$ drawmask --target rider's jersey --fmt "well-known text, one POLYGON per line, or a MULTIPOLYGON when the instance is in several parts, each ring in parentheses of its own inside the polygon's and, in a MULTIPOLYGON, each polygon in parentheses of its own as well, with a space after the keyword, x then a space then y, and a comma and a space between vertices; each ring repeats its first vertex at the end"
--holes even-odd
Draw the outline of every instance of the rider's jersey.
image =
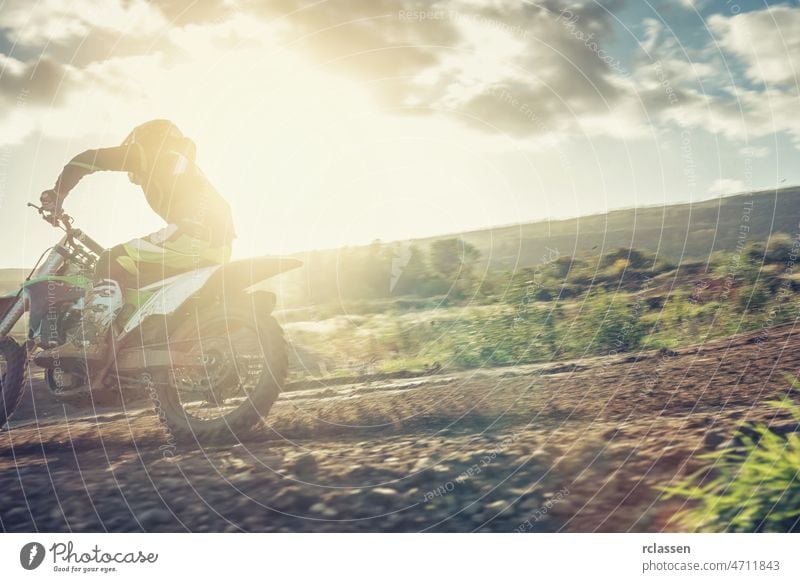
POLYGON ((213 246, 228 245, 236 237, 230 207, 193 161, 179 152, 161 151, 152 161, 148 161, 143 148, 136 143, 116 147, 88 150, 74 157, 64 168, 55 185, 55 190, 65 197, 83 176, 98 171, 127 171, 133 182, 141 186, 152 209, 168 223, 177 225, 193 237, 208 240, 213 246))

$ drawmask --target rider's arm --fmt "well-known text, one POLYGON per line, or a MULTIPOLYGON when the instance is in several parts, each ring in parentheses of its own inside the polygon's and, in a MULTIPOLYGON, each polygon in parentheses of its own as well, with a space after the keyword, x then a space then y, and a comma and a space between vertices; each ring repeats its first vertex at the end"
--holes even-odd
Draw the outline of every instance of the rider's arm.
POLYGON ((110 171, 139 172, 142 168, 143 161, 140 147, 136 144, 107 148, 88 150, 77 155, 65 166, 57 180, 54 189, 62 198, 66 196, 84 176, 97 171, 110 171))

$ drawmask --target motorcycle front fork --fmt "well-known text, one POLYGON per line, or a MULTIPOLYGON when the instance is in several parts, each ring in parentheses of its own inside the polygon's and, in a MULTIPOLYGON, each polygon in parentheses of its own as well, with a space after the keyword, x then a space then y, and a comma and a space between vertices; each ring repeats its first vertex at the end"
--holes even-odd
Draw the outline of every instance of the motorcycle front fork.
MULTIPOLYGON (((6 312, 0 320, 0 338, 6 337, 25 312, 26 308, 25 294, 24 290, 19 295, 16 300, 6 312)), ((56 245, 45 260, 29 278, 39 277, 56 274, 66 260, 63 254, 66 250, 60 245, 56 245)))

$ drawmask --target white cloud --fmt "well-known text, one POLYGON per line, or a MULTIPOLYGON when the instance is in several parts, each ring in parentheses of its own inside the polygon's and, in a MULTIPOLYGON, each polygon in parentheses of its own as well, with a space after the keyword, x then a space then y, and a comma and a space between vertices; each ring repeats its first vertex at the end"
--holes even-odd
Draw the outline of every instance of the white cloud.
POLYGON ((761 137, 784 133, 800 148, 800 117, 796 113, 800 94, 795 73, 800 69, 800 40, 794 31, 800 28, 800 9, 782 5, 736 15, 712 15, 707 22, 716 38, 700 50, 692 50, 677 42, 674 36, 664 34, 663 27, 658 23, 644 20, 645 34, 643 45, 658 63, 658 68, 648 63, 639 65, 634 76, 647 113, 660 125, 673 123, 685 128, 703 130, 743 144, 761 137), (671 91, 672 103, 666 107, 664 96, 666 91, 671 91), (736 70, 739 63, 745 66, 745 80, 736 70))
POLYGON ((61 0, 47 0, 35 2, 20 0, 9 0, 4 3, 0 18, 0 28, 10 31, 12 40, 20 45, 41 47, 53 42, 60 43, 71 39, 84 37, 94 29, 102 29, 122 35, 128 34, 145 35, 156 33, 163 29, 166 21, 161 12, 144 0, 107 0, 101 4, 88 0, 76 0, 66 3, 61 0))
POLYGON ((728 178, 719 178, 714 180, 709 187, 708 192, 710 194, 722 196, 730 194, 740 193, 746 190, 746 186, 741 180, 728 178))
POLYGON ((747 146, 740 149, 740 154, 747 158, 765 158, 769 156, 772 151, 770 148, 763 146, 747 146))
POLYGON ((690 9, 699 10, 707 4, 707 0, 679 0, 679 3, 685 8, 690 9))
MULTIPOLYGON (((486 133, 505 134, 525 142, 563 140, 573 136, 646 137, 673 125, 704 130, 741 142, 784 131, 800 145, 800 116, 796 115, 798 92, 789 86, 800 51, 800 42, 790 27, 800 28, 800 10, 783 5, 734 16, 713 15, 709 22, 724 53, 746 63, 748 79, 767 79, 776 84, 768 89, 730 86, 719 50, 689 51, 655 19, 644 19, 643 55, 638 63, 625 60, 631 74, 610 63, 625 55, 613 55, 613 18, 590 3, 569 7, 576 20, 567 19, 556 2, 532 6, 509 3, 494 7, 466 0, 454 0, 443 8, 441 18, 417 22, 399 17, 403 3, 345 0, 308 5, 292 13, 293 0, 279 5, 248 6, 195 24, 170 25, 162 4, 135 0, 112 0, 99 9, 84 0, 67 5, 53 0, 32 4, 11 0, 4 5, 0 25, 21 41, 33 45, 55 40, 71 51, 68 40, 81 44, 87 35, 103 29, 122 42, 133 37, 145 39, 138 52, 43 70, 40 86, 44 98, 49 89, 72 105, 59 112, 54 105, 47 111, 45 126, 60 136, 78 126, 69 120, 89 117, 88 102, 111 118, 128 120, 158 107, 168 86, 182 99, 188 85, 172 72, 184 70, 187 62, 208 70, 208 81, 213 90, 248 78, 239 74, 238 57, 246 47, 251 61, 304 55, 316 66, 370 87, 371 94, 385 108, 417 107, 420 113, 440 111, 486 133), (171 50, 152 49, 148 38, 163 40, 171 50)), ((21 71, 31 64, 6 58, 4 83, 23 77, 21 71)), ((17 137, 24 126, 17 114, 12 134, 17 137)), ((271 77, 279 85, 287 74, 281 70, 271 77)), ((703 4, 684 0, 686 7, 703 4)))
POLYGON ((716 37, 720 47, 739 58, 746 66, 747 77, 752 81, 758 83, 792 85, 796 87, 800 76, 800 36, 797 32, 800 28, 800 8, 783 5, 776 5, 760 10, 743 13, 728 17, 717 15, 711 16, 708 21, 709 27, 716 37))

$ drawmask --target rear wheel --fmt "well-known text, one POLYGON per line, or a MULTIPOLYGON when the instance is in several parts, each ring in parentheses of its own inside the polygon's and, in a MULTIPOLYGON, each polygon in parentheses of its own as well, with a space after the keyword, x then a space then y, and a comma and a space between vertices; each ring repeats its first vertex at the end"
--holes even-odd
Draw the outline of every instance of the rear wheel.
POLYGON ((218 306, 199 308, 185 318, 169 338, 170 351, 184 357, 183 361, 197 362, 193 365, 172 367, 165 381, 156 384, 158 399, 155 404, 158 413, 176 440, 204 445, 239 440, 261 424, 262 418, 268 413, 282 389, 287 370, 287 352, 282 330, 272 316, 255 313, 250 302, 243 301, 240 307, 218 306))
POLYGON ((26 350, 11 338, 0 339, 0 427, 4 426, 19 404, 21 400, 27 374, 27 365, 26 350))

